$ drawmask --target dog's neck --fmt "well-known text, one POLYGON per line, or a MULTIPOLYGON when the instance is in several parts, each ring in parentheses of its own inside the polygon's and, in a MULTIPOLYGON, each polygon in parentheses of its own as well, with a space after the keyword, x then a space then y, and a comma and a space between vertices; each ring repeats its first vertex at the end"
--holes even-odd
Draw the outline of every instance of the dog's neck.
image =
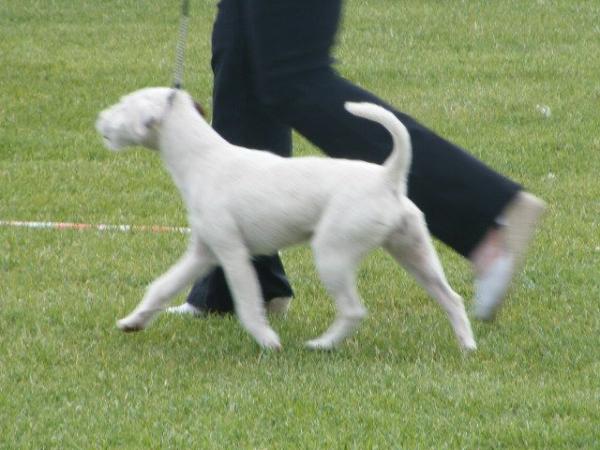
POLYGON ((196 184, 192 182, 193 178, 203 178, 205 173, 212 171, 215 166, 220 164, 225 155, 232 146, 215 131, 200 115, 195 108, 192 100, 185 92, 177 91, 174 97, 168 111, 163 119, 159 141, 159 150, 162 158, 175 183, 186 201, 191 193, 186 191, 196 184))

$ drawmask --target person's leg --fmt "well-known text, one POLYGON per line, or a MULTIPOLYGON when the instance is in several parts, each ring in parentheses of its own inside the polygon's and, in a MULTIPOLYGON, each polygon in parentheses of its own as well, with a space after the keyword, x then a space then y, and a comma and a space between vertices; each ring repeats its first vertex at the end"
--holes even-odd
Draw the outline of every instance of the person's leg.
POLYGON ((497 239, 487 239, 499 225, 498 220, 510 205, 522 197, 520 186, 492 170, 457 146, 442 138, 407 115, 394 109, 372 94, 341 78, 331 67, 330 50, 333 44, 341 8, 341 1, 305 0, 301 2, 290 0, 250 0, 245 3, 244 13, 247 25, 247 40, 252 55, 253 75, 256 91, 261 101, 283 121, 298 131, 331 157, 360 159, 377 163, 383 162, 391 150, 391 140, 386 131, 378 125, 358 118, 346 112, 342 104, 347 101, 365 101, 379 104, 392 110, 408 129, 412 139, 413 159, 409 181, 409 197, 424 211, 431 233, 465 257, 471 257, 481 247, 492 246, 497 239))
POLYGON ((242 7, 243 0, 221 0, 218 5, 218 11, 212 32, 212 55, 211 64, 214 78, 212 127, 230 143, 256 149, 267 150, 282 156, 290 156, 292 148, 291 128, 271 115, 258 100, 255 94, 247 44, 244 29, 245 28, 242 7))
POLYGON ((301 2, 290 0, 253 0, 245 3, 250 50, 253 55, 254 80, 259 97, 270 110, 330 156, 338 158, 359 159, 381 164, 391 152, 391 137, 381 126, 348 113, 343 104, 348 101, 377 103, 393 111, 409 130, 413 147, 413 159, 409 181, 409 196, 425 213, 430 230, 438 238, 464 256, 468 256, 508 203, 520 189, 518 185, 493 171, 459 147, 442 138, 407 115, 394 109, 376 96, 340 77, 331 67, 330 49, 333 45, 340 14, 340 1, 305 0, 301 2))
MULTIPOLYGON (((212 127, 232 144, 271 151, 282 156, 289 156, 291 152, 291 129, 273 118, 257 100, 253 92, 246 47, 240 13, 240 0, 224 0, 219 3, 218 14, 213 28, 212 43, 213 56, 211 63, 214 75, 213 108, 212 127)), ((171 312, 191 313, 206 312, 228 313, 233 311, 233 302, 222 268, 216 268, 207 276, 196 282, 188 296, 185 304, 171 309, 171 312)), ((268 301, 276 299, 271 309, 267 304, 267 310, 282 310, 282 299, 289 299, 293 293, 278 255, 253 257, 253 264, 258 276, 263 297, 268 301)))

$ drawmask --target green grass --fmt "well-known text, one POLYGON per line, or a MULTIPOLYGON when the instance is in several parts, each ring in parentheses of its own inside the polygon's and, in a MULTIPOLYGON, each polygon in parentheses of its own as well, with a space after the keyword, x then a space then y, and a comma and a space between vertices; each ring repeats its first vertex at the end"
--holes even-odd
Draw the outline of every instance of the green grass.
MULTIPOLYGON (((287 319, 273 321, 285 344, 282 354, 262 353, 233 318, 200 320, 160 317, 148 331, 131 336, 119 333, 113 323, 138 303, 146 284, 168 267, 186 247, 182 235, 121 234, 0 228, 0 448, 600 448, 600 340, 600 83, 600 4, 596 1, 553 0, 521 1, 349 0, 336 54, 341 72, 471 151, 493 167, 524 184, 547 201, 550 208, 524 270, 496 324, 473 324, 480 350, 469 358, 460 354, 444 315, 414 282, 381 253, 374 254, 362 265, 359 286, 370 313, 361 330, 335 353, 306 352, 301 343, 325 329, 334 311, 317 279, 307 248, 285 251, 284 260, 298 297, 287 319), (547 119, 536 111, 536 104, 549 105, 553 114, 547 119)), ((156 156, 141 150, 115 156, 103 149, 93 129, 95 114, 123 94, 141 86, 170 84, 180 2, 141 2, 126 0, 95 2, 4 0, 0 5, 0 219, 183 225, 186 217, 177 194, 156 156)), ((193 0, 185 85, 203 104, 210 105, 209 39, 215 1, 193 0)), ((471 305, 472 279, 466 263, 439 244, 448 279, 471 305)), ((297 155, 316 151, 298 137, 297 155)))

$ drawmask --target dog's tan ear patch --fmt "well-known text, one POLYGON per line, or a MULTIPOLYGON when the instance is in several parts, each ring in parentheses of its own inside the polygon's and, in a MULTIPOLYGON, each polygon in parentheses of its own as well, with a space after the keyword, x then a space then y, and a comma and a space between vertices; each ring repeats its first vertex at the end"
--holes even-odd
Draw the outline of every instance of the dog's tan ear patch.
POLYGON ((206 118, 206 114, 204 109, 198 102, 194 101, 194 104, 195 108, 202 117, 206 118))

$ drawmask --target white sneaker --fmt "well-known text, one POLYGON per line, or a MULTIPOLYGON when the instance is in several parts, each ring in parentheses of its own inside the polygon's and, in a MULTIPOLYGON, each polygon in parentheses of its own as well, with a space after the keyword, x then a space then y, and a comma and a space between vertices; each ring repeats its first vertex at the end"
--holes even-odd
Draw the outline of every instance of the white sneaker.
MULTIPOLYGON (((285 316, 288 312, 292 297, 276 297, 265 303, 265 308, 268 314, 285 316)), ((191 315, 197 317, 205 315, 203 310, 189 303, 186 302, 180 305, 166 308, 167 313, 183 315, 191 315)))
POLYGON ((507 292, 515 271, 514 259, 508 252, 498 256, 495 260, 485 272, 483 276, 475 279, 475 299, 474 316, 481 320, 492 320, 500 306, 507 292))
POLYGON ((475 279, 475 302, 474 313, 475 317, 481 320, 493 320, 501 306, 510 286, 512 280, 522 266, 527 248, 534 235, 535 230, 541 216, 546 208, 545 203, 533 195, 526 192, 520 192, 506 208, 501 217, 502 227, 501 231, 504 249, 486 269, 475 279))
POLYGON ((166 310, 167 313, 183 315, 191 315, 195 317, 203 316, 204 314, 202 310, 189 303, 186 302, 178 306, 168 307, 166 310))
POLYGON ((265 303, 265 308, 268 314, 273 315, 277 315, 286 316, 290 306, 292 298, 290 297, 277 297, 270 300, 265 303))

